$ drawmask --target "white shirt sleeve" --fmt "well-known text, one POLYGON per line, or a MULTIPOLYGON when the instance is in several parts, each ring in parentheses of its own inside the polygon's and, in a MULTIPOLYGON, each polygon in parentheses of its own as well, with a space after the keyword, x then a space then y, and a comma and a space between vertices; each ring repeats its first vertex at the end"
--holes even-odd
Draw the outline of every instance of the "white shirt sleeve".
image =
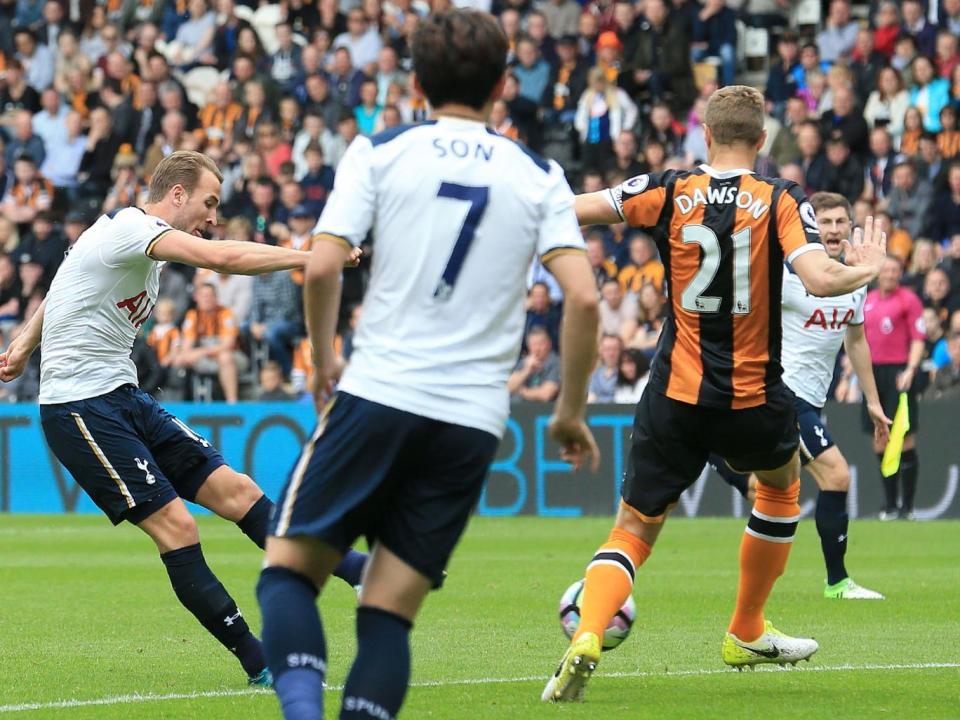
POLYGON ((585 251, 585 243, 579 226, 574 208, 574 196, 559 165, 551 159, 550 163, 550 184, 542 203, 542 217, 537 244, 537 253, 543 261, 549 260, 550 254, 569 251, 585 251))
POLYGON ((155 262, 146 254, 154 241, 167 232, 173 229, 168 223, 157 217, 148 215, 136 208, 125 208, 116 214, 110 221, 108 241, 101 243, 99 250, 101 260, 105 265, 113 267, 134 262, 155 262))
POLYGON ((352 246, 358 246, 366 237, 372 226, 376 200, 372 174, 373 146, 368 138, 358 136, 347 149, 337 167, 333 190, 315 227, 314 234, 325 233, 347 240, 352 246))
POLYGON ((851 324, 858 325, 864 324, 865 320, 864 311, 866 296, 866 289, 861 289, 858 293, 856 309, 854 317, 851 324))

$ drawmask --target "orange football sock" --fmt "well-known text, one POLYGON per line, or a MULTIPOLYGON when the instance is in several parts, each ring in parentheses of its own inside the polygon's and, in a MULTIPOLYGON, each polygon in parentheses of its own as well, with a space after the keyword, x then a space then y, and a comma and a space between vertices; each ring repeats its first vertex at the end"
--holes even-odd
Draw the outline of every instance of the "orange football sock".
POLYGON ((801 511, 798 502, 800 483, 798 479, 785 491, 758 482, 756 501, 744 534, 740 550, 740 576, 735 610, 728 630, 744 642, 753 642, 764 632, 764 606, 776 580, 784 571, 801 511))
POLYGON ((651 547, 644 540, 623 529, 613 528, 606 543, 599 548, 587 568, 581 602, 581 620, 574 639, 586 632, 593 632, 602 639, 607 625, 631 594, 636 571, 650 555, 651 547))

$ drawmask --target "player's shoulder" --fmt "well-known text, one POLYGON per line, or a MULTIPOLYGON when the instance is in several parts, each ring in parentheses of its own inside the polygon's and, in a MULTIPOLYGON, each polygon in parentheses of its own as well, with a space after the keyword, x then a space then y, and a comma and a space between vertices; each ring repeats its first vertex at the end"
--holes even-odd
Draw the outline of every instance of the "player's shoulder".
POLYGON ((369 136, 358 136, 354 142, 359 141, 361 145, 368 144, 370 148, 382 148, 392 143, 397 144, 398 139, 401 143, 416 138, 417 132, 426 129, 436 127, 437 124, 435 120, 422 121, 422 122, 403 124, 382 131, 369 136))

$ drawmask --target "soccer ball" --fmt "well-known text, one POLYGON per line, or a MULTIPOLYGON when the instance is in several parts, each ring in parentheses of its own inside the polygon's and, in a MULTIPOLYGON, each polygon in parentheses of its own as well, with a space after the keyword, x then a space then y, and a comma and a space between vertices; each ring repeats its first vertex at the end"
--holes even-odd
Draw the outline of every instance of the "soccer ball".
MULTIPOLYGON (((610 621, 604 633, 602 645, 602 650, 607 651, 616 648, 629 636, 636 614, 636 606, 632 596, 628 596, 627 600, 616 614, 610 621)), ((568 638, 572 638, 580 623, 580 604, 585 580, 581 579, 573 583, 563 594, 560 601, 559 614, 561 625, 568 638)))

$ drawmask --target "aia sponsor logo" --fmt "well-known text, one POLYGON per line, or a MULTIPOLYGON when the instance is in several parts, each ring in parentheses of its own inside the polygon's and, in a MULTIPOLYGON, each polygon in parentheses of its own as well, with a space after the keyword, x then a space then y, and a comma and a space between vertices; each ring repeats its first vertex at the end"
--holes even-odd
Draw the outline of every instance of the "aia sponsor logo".
POLYGON ((124 310, 128 313, 128 319, 135 328, 139 329, 149 317, 155 305, 150 301, 145 290, 134 296, 121 301, 115 304, 119 309, 124 310))
POLYGON ((841 315, 840 309, 834 308, 828 314, 818 307, 813 312, 808 320, 804 323, 804 329, 808 329, 813 326, 817 326, 824 330, 837 330, 842 329, 848 325, 853 319, 856 312, 852 309, 848 309, 841 315))

